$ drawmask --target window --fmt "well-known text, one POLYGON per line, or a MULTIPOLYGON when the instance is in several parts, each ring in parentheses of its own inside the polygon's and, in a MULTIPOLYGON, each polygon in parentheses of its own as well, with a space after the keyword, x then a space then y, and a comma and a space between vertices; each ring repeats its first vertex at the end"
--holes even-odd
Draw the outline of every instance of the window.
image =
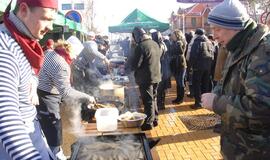
POLYGON ((196 27, 196 18, 192 17, 191 19, 191 23, 192 27, 196 27))
POLYGON ((84 10, 84 3, 78 3, 74 4, 74 9, 77 10, 84 10))
POLYGON ((72 4, 62 4, 62 10, 71 10, 72 8, 72 4))

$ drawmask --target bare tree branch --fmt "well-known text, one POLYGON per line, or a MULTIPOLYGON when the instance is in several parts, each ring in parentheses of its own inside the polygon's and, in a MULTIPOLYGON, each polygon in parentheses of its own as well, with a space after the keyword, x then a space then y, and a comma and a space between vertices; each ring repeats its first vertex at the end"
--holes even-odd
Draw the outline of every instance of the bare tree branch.
POLYGON ((83 24, 89 32, 90 31, 96 31, 96 28, 94 26, 94 20, 95 16, 94 7, 94 0, 85 0, 85 10, 84 15, 85 19, 83 20, 83 24))

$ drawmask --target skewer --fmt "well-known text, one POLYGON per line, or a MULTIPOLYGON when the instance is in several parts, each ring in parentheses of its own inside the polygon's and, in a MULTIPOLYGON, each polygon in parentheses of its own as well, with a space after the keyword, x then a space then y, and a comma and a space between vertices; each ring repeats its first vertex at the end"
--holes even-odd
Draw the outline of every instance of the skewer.
POLYGON ((106 105, 98 103, 97 103, 94 105, 98 108, 113 108, 113 106, 111 105, 106 104, 108 105, 106 105))

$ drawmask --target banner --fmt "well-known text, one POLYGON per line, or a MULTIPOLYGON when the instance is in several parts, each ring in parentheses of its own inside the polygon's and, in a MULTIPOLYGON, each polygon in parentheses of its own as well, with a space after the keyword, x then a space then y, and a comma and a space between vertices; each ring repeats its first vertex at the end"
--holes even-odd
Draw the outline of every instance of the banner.
POLYGON ((177 0, 177 2, 184 3, 214 3, 221 2, 224 0, 177 0))

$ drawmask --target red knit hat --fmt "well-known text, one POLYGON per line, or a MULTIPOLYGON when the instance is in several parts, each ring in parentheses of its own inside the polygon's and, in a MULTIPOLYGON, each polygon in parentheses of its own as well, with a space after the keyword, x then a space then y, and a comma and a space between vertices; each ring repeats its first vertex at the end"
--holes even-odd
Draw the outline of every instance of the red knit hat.
POLYGON ((40 7, 46 8, 50 8, 57 9, 58 7, 58 0, 17 0, 17 4, 19 4, 23 2, 27 3, 29 6, 40 7))

